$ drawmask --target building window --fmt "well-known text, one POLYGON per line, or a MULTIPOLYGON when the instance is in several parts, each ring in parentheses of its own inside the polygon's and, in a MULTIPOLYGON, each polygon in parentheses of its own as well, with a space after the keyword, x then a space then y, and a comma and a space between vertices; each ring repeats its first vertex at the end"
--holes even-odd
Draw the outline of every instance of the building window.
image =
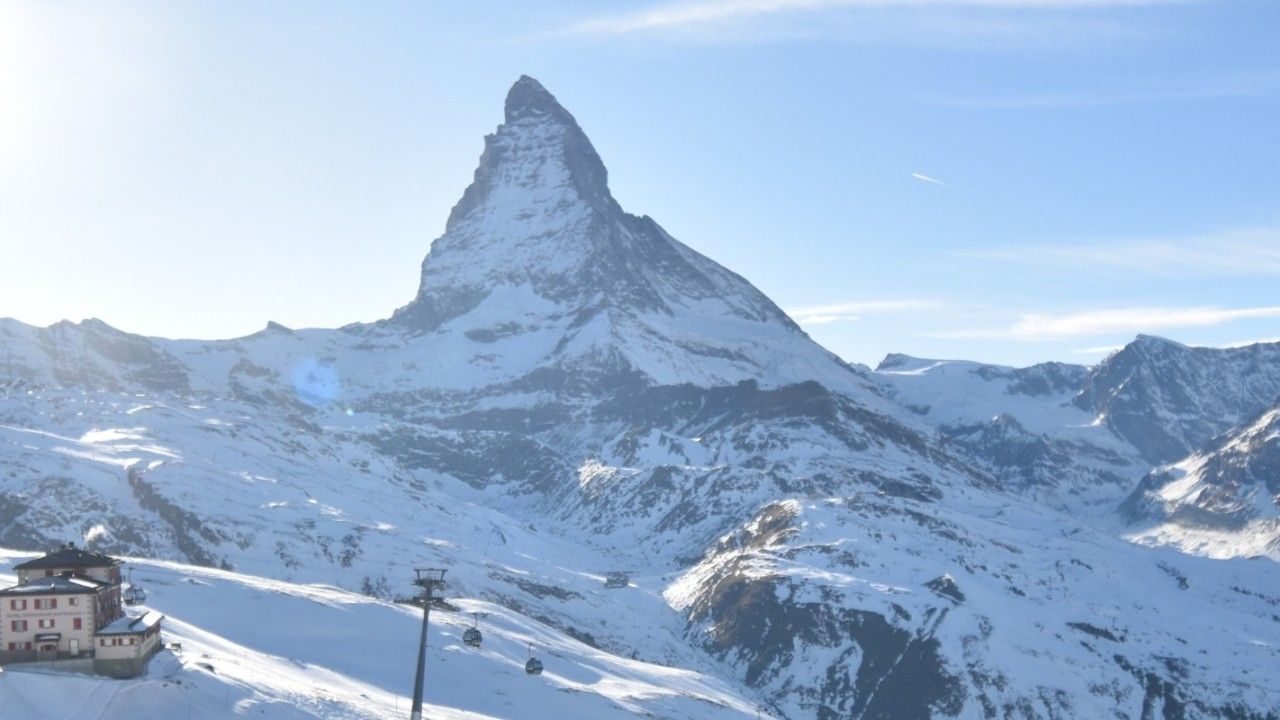
POLYGON ((49 629, 55 627, 55 619, 40 619, 38 622, 38 626, 42 629, 49 629))
POLYGON ((43 599, 35 599, 33 602, 33 609, 37 610, 42 609, 43 605, 43 599))
POLYGON ((130 637, 129 640, 129 645, 136 645, 137 641, 137 637, 130 637))
POLYGON ((24 649, 27 650, 31 650, 32 648, 32 643, 30 642, 25 642, 24 645, 24 649))
POLYGON ((48 600, 49 606, 48 604, 49 609, 57 609, 57 598, 53 598, 48 600))
POLYGON ((11 600, 10 604, 11 610, 26 610, 26 599, 14 599, 16 600, 11 600))
POLYGON ((27 621, 23 620, 15 620, 11 622, 11 630, 14 632, 25 632, 27 629, 27 621))
POLYGON ((77 606, 78 604, 78 598, 74 597, 70 597, 69 599, 68 597, 68 605, 71 606, 77 606))
POLYGON ((13 642, 9 642, 8 645, 8 651, 13 652, 17 650, 17 643, 13 642))
POLYGON ((82 630, 82 618, 73 618, 73 630, 82 630))

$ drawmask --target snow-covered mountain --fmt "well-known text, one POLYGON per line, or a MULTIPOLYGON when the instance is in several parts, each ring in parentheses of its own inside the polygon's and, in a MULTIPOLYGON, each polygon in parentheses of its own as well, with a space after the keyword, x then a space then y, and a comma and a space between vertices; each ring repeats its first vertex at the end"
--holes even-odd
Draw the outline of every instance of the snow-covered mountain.
MULTIPOLYGON (((753 717, 757 704, 778 718, 1079 717, 1273 718, 1280 703, 1280 605, 1276 564, 1199 558, 1127 542, 1117 507, 1151 468, 1152 447, 1132 439, 1146 424, 1190 448, 1227 409, 1243 419, 1267 406, 1277 363, 1264 351, 1121 352, 1096 369, 1053 364, 1019 369, 891 356, 875 371, 846 364, 818 345, 751 284, 671 238, 653 220, 624 213, 609 193, 604 165, 572 116, 538 82, 521 77, 507 97, 504 121, 487 140, 475 177, 425 258, 418 296, 382 322, 295 331, 275 324, 243 339, 210 342, 139 337, 90 321, 37 328, 0 320, 0 545, 32 550, 74 538, 102 550, 218 569, 147 565, 230 587, 234 602, 264 608, 247 588, 319 583, 382 597, 405 591, 413 566, 449 567, 450 603, 494 613, 501 655, 460 661, 457 685, 430 685, 429 699, 459 717, 529 717, 520 704, 545 702, 560 716, 753 717), (539 644, 558 648, 573 674, 549 679, 560 693, 513 694, 508 705, 475 703, 513 680, 500 672, 536 629, 539 644), (631 589, 604 591, 601 573, 620 567, 634 572, 631 589), (1225 379, 1190 406, 1173 402, 1216 372, 1225 379)), ((358 604, 348 622, 376 634, 402 634, 396 609, 327 589, 332 605, 358 604)), ((411 676, 411 653, 387 645, 373 684, 385 695, 411 676)), ((216 635, 235 637, 199 618, 198 601, 165 607, 158 607, 216 635)), ((305 658, 317 637, 292 646, 254 646, 256 652, 305 658)), ((308 716, 345 717, 341 706, 318 703, 308 716)), ((284 603, 270 623, 308 614, 284 603)), ((369 716, 391 717, 380 700, 369 716)), ((356 677, 329 660, 315 664, 356 677)))
POLYGON ((1176 545, 1187 550, 1215 557, 1258 555, 1280 560, 1280 404, 1213 440, 1207 447, 1178 462, 1155 469, 1140 484, 1122 508, 1140 529, 1133 537, 1142 541, 1176 545))
POLYGON ((1172 462, 1203 446, 1213 437, 1245 421, 1280 400, 1280 343, 1263 343, 1228 349, 1190 347, 1152 336, 1141 336, 1091 370, 1088 382, 1078 399, 1080 406, 1098 414, 1115 433, 1139 449, 1151 463, 1172 462))
POLYGON ((843 498, 779 502, 766 508, 723 541, 667 591, 667 598, 694 621, 695 637, 709 652, 741 668, 747 683, 778 699, 788 718, 1275 718, 1280 701, 1276 693, 1280 599, 1274 589, 1280 567, 1270 562, 1209 560, 1160 549, 1137 553, 1131 544, 1037 505, 981 493, 934 503, 867 493, 843 498))
POLYGON ((1026 368, 1012 368, 971 362, 928 360, 897 354, 887 356, 875 372, 890 396, 937 429, 951 451, 965 455, 1000 479, 1006 489, 1070 512, 1108 513, 1149 467, 1138 451, 1077 402, 1091 375, 1086 367, 1051 362, 1026 368))
POLYGON ((522 76, 506 99, 505 122, 487 140, 473 181, 451 213, 445 234, 435 241, 424 263, 418 297, 394 314, 391 324, 434 335, 438 343, 471 350, 459 375, 467 388, 519 381, 541 388, 558 379, 542 377, 552 370, 574 375, 578 384, 607 372, 610 385, 629 372, 653 384, 723 385, 750 378, 772 384, 818 379, 841 385, 851 382, 846 364, 807 338, 775 304, 744 280, 675 240, 650 218, 627 215, 609 193, 606 168, 574 118, 535 80, 522 76))

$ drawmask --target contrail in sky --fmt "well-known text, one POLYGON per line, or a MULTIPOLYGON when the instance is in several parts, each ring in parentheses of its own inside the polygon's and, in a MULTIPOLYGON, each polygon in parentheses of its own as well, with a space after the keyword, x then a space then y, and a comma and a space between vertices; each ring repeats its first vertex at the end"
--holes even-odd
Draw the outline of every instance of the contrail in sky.
POLYGON ((950 184, 918 172, 913 172, 910 176, 921 181, 945 187, 952 187, 950 184))

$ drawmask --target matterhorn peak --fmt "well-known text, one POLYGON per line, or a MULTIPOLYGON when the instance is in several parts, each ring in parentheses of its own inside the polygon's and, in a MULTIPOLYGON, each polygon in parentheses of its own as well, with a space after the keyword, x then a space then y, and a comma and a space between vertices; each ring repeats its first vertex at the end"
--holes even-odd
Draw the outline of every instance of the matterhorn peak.
POLYGON ((619 377, 642 377, 656 383, 732 384, 747 378, 777 383, 821 378, 833 386, 853 382, 847 365, 811 341, 775 304, 744 280, 672 238, 653 219, 627 214, 608 192, 606 167, 575 119, 540 82, 523 75, 507 92, 503 123, 487 137, 474 179, 452 211, 444 234, 433 243, 423 264, 419 295, 392 318, 415 333, 434 333, 441 348, 450 334, 460 335, 459 343, 480 358, 466 365, 468 377, 487 383, 475 367, 492 365, 504 379, 553 366, 562 371, 606 365, 619 377))
POLYGON ((470 219, 483 219, 486 210, 491 221, 495 213, 529 219, 551 208, 581 205, 597 212, 610 212, 619 210, 607 187, 607 172, 598 154, 572 115, 535 79, 522 75, 508 91, 504 109, 504 122, 485 141, 485 147, 472 182, 450 214, 447 229, 451 230, 470 219))
POLYGON ((525 115, 544 115, 556 118, 576 126, 576 122, 568 112, 544 86, 535 79, 527 75, 522 75, 512 86, 508 92, 505 104, 505 123, 511 123, 525 115))

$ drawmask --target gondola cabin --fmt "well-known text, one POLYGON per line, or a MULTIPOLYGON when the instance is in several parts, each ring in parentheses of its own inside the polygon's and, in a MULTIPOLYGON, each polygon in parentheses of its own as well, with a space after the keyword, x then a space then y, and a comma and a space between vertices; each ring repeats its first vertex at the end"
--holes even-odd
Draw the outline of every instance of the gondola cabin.
POLYGON ((123 603, 126 605, 132 606, 141 604, 145 602, 147 596, 145 590, 140 587, 132 585, 128 585, 122 592, 123 603))
POLYGON ((530 675, 539 675, 543 673, 544 666, 541 660, 534 656, 531 643, 529 646, 529 656, 525 666, 526 673, 530 675))
POLYGON ((467 646, 475 648, 481 647, 482 641, 482 633, 478 628, 473 627, 467 628, 463 635, 463 641, 467 646))

